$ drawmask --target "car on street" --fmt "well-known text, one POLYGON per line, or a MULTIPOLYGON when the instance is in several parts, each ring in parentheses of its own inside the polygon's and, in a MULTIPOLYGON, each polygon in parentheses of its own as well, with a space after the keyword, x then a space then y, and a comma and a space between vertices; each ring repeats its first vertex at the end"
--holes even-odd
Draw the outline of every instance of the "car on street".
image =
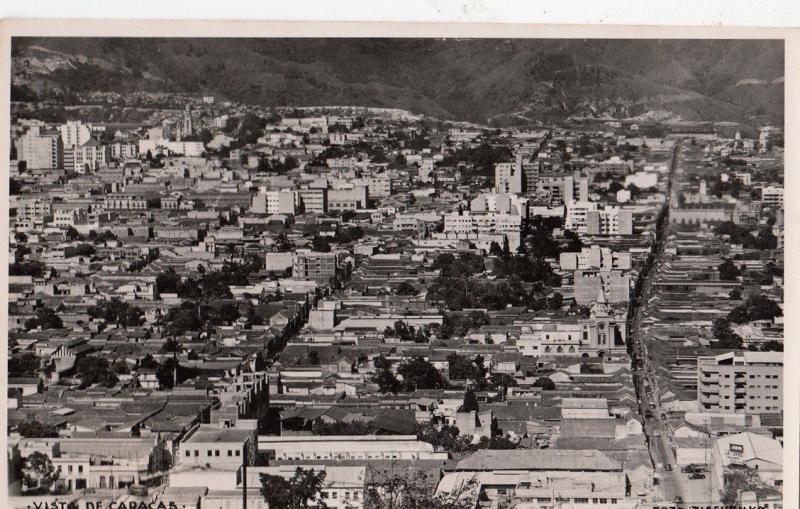
POLYGON ((705 479, 705 474, 701 472, 695 472, 690 475, 689 478, 693 480, 701 479, 705 479))
POLYGON ((654 431, 653 434, 653 436, 659 438, 657 437, 661 437, 661 433, 658 431, 654 431))
POLYGON ((678 495, 679 496, 675 496, 674 501, 675 504, 682 504, 683 502, 683 501, 682 497, 678 495))
POLYGON ((664 467, 665 470, 668 471, 673 471, 673 466, 670 464, 665 464, 664 467))

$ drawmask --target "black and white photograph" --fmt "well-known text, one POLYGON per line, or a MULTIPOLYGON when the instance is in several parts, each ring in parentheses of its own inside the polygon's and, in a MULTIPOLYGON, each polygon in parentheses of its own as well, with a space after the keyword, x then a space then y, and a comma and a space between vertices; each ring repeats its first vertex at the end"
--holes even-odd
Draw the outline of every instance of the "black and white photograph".
POLYGON ((636 509, 708 507, 794 508, 796 501, 784 501, 784 421, 798 416, 784 412, 785 376, 797 391, 797 365, 784 372, 785 230, 784 188, 787 48, 781 33, 755 37, 632 38, 563 36, 465 37, 427 31, 424 36, 261 36, 149 36, 132 29, 123 35, 13 35, 9 39, 7 175, 6 373, 7 507, 18 509, 636 509))

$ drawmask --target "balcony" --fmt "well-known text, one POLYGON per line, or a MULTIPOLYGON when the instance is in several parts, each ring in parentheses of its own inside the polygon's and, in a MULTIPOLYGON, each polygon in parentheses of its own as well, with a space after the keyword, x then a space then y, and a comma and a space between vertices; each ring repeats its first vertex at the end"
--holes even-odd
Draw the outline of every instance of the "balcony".
POLYGON ((719 396, 715 394, 713 395, 705 395, 705 393, 701 393, 700 399, 699 400, 701 404, 718 404, 719 402, 719 396))

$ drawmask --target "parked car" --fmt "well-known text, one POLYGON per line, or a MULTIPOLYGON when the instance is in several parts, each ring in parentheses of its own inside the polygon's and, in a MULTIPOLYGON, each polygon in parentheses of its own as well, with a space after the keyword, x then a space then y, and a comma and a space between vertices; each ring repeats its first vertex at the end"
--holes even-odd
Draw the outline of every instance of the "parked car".
POLYGON ((666 471, 673 471, 673 466, 670 464, 665 464, 664 468, 665 468, 666 471))
POLYGON ((139 485, 131 485, 128 489, 129 495, 140 496, 148 496, 148 490, 147 486, 139 485))
POLYGON ((654 437, 661 437, 661 433, 658 431, 654 431, 653 434, 654 437))
POLYGON ((691 479, 705 479, 705 474, 700 472, 695 472, 697 473, 693 473, 688 477, 691 479))
POLYGON ((683 502, 683 501, 682 497, 678 495, 679 496, 675 496, 674 501, 675 504, 682 504, 683 502))

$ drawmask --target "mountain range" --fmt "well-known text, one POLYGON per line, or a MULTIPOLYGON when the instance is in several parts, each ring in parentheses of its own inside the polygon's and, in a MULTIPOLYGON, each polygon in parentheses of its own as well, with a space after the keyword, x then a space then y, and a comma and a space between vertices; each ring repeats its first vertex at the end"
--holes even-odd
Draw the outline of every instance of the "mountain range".
POLYGON ((12 83, 16 90, 39 97, 57 97, 67 91, 76 93, 153 91, 213 95, 225 99, 268 106, 306 106, 339 105, 399 108, 448 120, 461 120, 496 125, 525 124, 575 117, 703 120, 783 125, 784 42, 777 40, 418 39, 305 39, 167 38, 14 38, 12 42, 12 83))

